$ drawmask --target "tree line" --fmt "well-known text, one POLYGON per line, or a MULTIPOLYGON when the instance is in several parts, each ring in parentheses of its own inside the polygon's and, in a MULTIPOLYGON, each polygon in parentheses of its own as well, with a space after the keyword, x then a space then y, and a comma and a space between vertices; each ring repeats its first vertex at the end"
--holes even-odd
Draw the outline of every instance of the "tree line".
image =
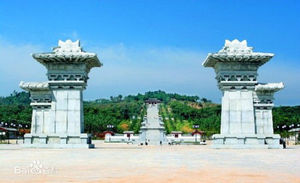
MULTIPOLYGON (((212 103, 210 100, 196 96, 190 96, 173 93, 168 93, 159 90, 157 91, 150 91, 143 94, 131 95, 123 97, 122 95, 112 96, 108 99, 100 99, 84 102, 84 116, 85 132, 96 134, 107 130, 107 125, 113 125, 113 131, 119 133, 127 130, 131 130, 138 134, 143 119, 146 114, 146 106, 144 101, 150 98, 156 98, 162 101, 159 112, 165 124, 167 133, 174 131, 182 131, 185 133, 189 133, 193 131, 193 125, 199 125, 199 129, 205 132, 208 136, 212 134, 219 133, 220 129, 221 113, 221 105, 212 103)), ((32 109, 30 106, 30 97, 28 92, 14 92, 10 96, 4 97, 0 97, 0 122, 21 124, 30 126, 32 109)), ((294 124, 300 124, 300 106, 282 106, 278 107, 274 107, 273 111, 274 131, 284 136, 288 136, 287 130, 290 128, 281 128, 285 125, 289 127, 294 124)))

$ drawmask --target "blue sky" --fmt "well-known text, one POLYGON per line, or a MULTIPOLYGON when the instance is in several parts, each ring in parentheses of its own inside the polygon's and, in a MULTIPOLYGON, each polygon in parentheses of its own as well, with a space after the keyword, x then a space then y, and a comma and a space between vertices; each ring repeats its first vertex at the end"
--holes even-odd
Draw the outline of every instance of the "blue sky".
POLYGON ((213 69, 205 68, 201 65, 208 52, 217 52, 224 44, 224 39, 231 39, 247 40, 249 46, 254 47, 254 51, 275 53, 275 57, 259 69, 259 82, 285 82, 286 88, 275 95, 277 105, 300 105, 299 92, 300 67, 299 63, 300 53, 300 5, 299 1, 288 1, 246 0, 242 1, 222 0, 209 1, 191 0, 143 0, 127 0, 115 0, 81 1, 77 0, 25 1, 9 1, 0 1, 0 96, 7 96, 14 90, 20 91, 18 85, 19 81, 42 81, 46 80, 44 68, 31 58, 30 54, 36 52, 47 52, 57 45, 59 39, 81 40, 81 44, 85 50, 96 53, 105 66, 91 70, 87 91, 83 92, 86 100, 107 97, 120 94, 124 95, 142 93, 151 90, 162 90, 209 98, 216 102, 220 103, 221 93, 217 88, 213 69))

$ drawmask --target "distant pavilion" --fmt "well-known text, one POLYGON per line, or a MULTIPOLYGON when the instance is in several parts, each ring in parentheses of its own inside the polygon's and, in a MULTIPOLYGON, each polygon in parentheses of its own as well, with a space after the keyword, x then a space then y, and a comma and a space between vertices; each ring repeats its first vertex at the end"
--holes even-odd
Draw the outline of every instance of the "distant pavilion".
POLYGON ((156 104, 161 103, 161 101, 155 98, 150 98, 146 100, 145 99, 145 103, 150 104, 156 104))

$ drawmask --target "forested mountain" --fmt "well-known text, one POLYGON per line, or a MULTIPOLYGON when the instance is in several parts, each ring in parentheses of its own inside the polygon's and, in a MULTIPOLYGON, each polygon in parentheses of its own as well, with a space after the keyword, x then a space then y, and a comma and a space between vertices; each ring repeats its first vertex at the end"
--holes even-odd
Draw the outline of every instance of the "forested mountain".
POLYGON ((219 133, 220 125, 220 120, 221 106, 216 104, 200 102, 193 102, 178 100, 173 100, 166 104, 162 104, 160 108, 160 113, 164 121, 167 132, 168 133, 172 131, 181 131, 185 133, 189 133, 194 131, 193 126, 195 124, 199 125, 201 131, 205 131, 208 136, 215 133, 219 133))
POLYGON ((27 125, 31 123, 31 116, 32 110, 30 106, 30 97, 29 93, 25 92, 18 92, 14 91, 10 96, 6 97, 0 97, 0 122, 4 122, 10 124, 10 123, 27 124, 27 125))
MULTIPOLYGON (((121 95, 114 97, 110 97, 110 99, 99 99, 94 101, 84 102, 85 124, 86 130, 91 133, 102 131, 106 130, 106 126, 110 124, 114 125, 114 130, 120 133, 127 130, 131 130, 138 133, 143 118, 146 113, 146 106, 144 101, 150 98, 156 98, 162 101, 162 106, 166 107, 174 101, 179 101, 198 104, 196 105, 201 107, 203 101, 210 103, 208 99, 203 98, 201 99, 197 96, 190 96, 175 94, 167 93, 163 91, 156 91, 152 92, 147 92, 144 94, 131 95, 124 97, 121 95)), ((190 129, 193 123, 184 123, 183 119, 177 117, 179 116, 175 116, 174 126, 177 121, 177 119, 185 125, 189 125, 190 129)), ((172 126, 165 126, 168 132, 175 130, 181 130, 181 127, 176 128, 172 128, 172 126)), ((163 120, 166 120, 164 113, 162 113, 163 120)), ((168 124, 174 122, 168 121, 168 124)), ((163 107, 160 108, 163 110, 163 107)))
POLYGON ((0 105, 29 105, 30 103, 30 98, 29 100, 30 94, 27 92, 19 92, 13 91, 13 92, 10 96, 4 97, 0 97, 0 105))
MULTIPOLYGON (((207 135, 218 133, 220 129, 221 109, 221 105, 212 103, 209 99, 204 98, 200 98, 197 96, 189 96, 177 94, 167 93, 163 91, 156 91, 143 94, 124 96, 120 95, 106 99, 99 99, 92 101, 84 101, 84 109, 85 131, 89 133, 100 133, 107 130, 107 124, 114 125, 114 132, 121 133, 126 130, 132 130, 138 133, 141 123, 146 112, 145 100, 151 98, 156 98, 162 101, 160 109, 160 114, 165 124, 167 133, 179 130, 188 133, 193 131, 192 126, 197 123, 200 127, 200 130, 205 131, 207 135)), ((29 94, 26 92, 13 92, 9 97, 0 97, 0 121, 10 123, 25 124, 30 125, 31 121, 31 114, 32 110, 29 104, 30 104, 29 94)), ((278 133, 287 136, 286 130, 281 128, 276 128, 279 126, 295 124, 299 124, 300 120, 300 106, 282 106, 273 108, 274 130, 278 133)))

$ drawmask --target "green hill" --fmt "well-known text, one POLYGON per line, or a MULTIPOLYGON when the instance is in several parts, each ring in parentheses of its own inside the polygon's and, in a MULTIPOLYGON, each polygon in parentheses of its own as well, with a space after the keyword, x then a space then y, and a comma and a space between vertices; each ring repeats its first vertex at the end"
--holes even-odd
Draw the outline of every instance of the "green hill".
MULTIPOLYGON (((197 96, 190 96, 164 92, 165 91, 160 91, 148 92, 141 94, 125 96, 120 95, 106 99, 99 99, 92 101, 84 101, 84 109, 85 131, 93 134, 102 132, 106 130, 108 124, 114 125, 114 131, 120 133, 126 130, 132 130, 138 133, 141 123, 146 112, 145 100, 151 98, 156 98, 162 101, 162 103, 159 111, 165 124, 167 133, 174 131, 182 131, 185 133, 191 133, 193 124, 197 124, 200 126, 200 130, 205 131, 207 135, 219 133, 220 127, 220 123, 221 105, 212 103, 209 99, 204 98, 200 98, 197 96)), ((30 125, 31 121, 31 114, 32 110, 29 104, 30 103, 29 94, 25 92, 12 92, 14 93, 7 97, 0 97, 0 121, 10 123, 25 124, 30 125)), ((295 124, 299 124, 300 120, 300 106, 283 106, 279 107, 275 107, 273 111, 274 128, 276 133, 280 133, 284 136, 288 136, 288 133, 284 130, 276 128, 278 126, 295 124)))

